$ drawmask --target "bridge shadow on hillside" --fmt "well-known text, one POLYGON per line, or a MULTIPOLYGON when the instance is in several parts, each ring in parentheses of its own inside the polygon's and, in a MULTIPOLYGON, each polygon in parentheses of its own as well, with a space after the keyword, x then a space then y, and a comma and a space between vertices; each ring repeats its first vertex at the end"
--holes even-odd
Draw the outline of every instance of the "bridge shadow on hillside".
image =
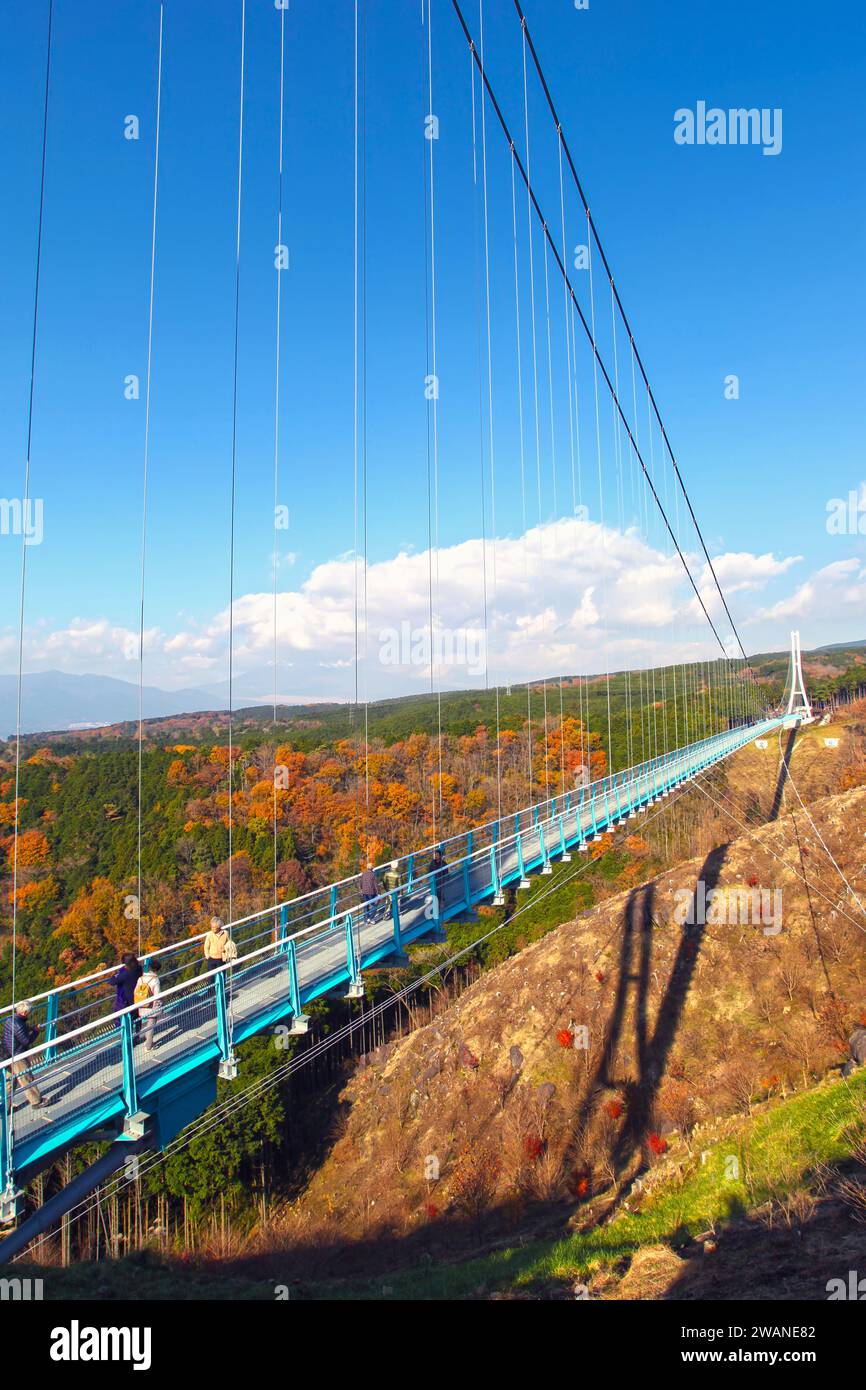
MULTIPOLYGON (((624 909, 616 991, 612 1010, 606 1025, 600 1061, 585 1090, 583 1101, 573 1121, 573 1141, 578 1142, 594 1121, 605 1090, 616 1089, 625 1100, 623 1118, 613 1140, 612 1163, 617 1181, 636 1176, 646 1165, 645 1145, 658 1095, 695 972, 705 931, 704 922, 683 923, 679 942, 652 1026, 649 1019, 650 988, 653 972, 654 930, 656 891, 654 882, 632 890, 624 909), (617 1059, 631 1005, 636 1075, 618 1076, 614 1073, 617 1059)), ((704 861, 691 894, 692 907, 697 901, 701 883, 706 896, 718 885, 728 846, 714 848, 704 861)), ((689 916, 697 917, 705 914, 690 911, 689 916)))
MULTIPOLYGON (((613 1196, 605 1211, 614 1212, 625 1197, 632 1182, 648 1165, 646 1143, 664 1076, 694 976, 705 931, 702 922, 670 923, 680 934, 670 971, 656 1010, 651 1018, 651 987, 654 970, 654 919, 657 915, 655 885, 651 883, 632 890, 623 911, 616 990, 605 1028, 600 1061, 582 1089, 582 1099, 570 1122, 574 1165, 579 1165, 578 1151, 581 1138, 593 1127, 606 1092, 615 1089, 624 1099, 623 1116, 612 1137, 613 1196), (618 1075, 616 1058, 633 1033, 635 1067, 633 1075, 618 1075)), ((414 1232, 377 1231, 366 1237, 288 1240, 281 1248, 232 1261, 233 1271, 253 1277, 296 1278, 302 1283, 310 1280, 383 1278, 405 1266, 430 1264, 431 1278, 440 1262, 478 1254, 484 1247, 498 1248, 519 1230, 522 1241, 561 1236, 566 1219, 575 1213, 574 1200, 545 1200, 526 1195, 504 1200, 474 1219, 454 1213, 421 1223, 414 1232)), ((698 898, 700 883, 708 895, 718 884, 729 846, 720 846, 708 854, 690 891, 693 904, 698 898)), ((333 1088, 322 1113, 339 1112, 338 1088, 333 1088)))
POLYGON ((769 823, 778 819, 783 803, 784 791, 790 776, 790 762, 797 734, 797 728, 792 728, 789 732, 780 763, 772 804, 767 819, 769 823))

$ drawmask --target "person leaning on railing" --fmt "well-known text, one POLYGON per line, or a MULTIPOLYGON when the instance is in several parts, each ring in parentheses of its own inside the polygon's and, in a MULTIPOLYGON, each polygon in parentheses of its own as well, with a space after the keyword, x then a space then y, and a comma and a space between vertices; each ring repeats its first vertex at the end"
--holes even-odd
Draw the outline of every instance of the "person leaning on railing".
MULTIPOLYGON (((30 1007, 29 1002, 21 1001, 7 1018, 3 1026, 2 1039, 4 1057, 11 1060, 11 1073, 22 1089, 31 1107, 45 1112, 48 1103, 41 1095, 26 1060, 17 1055, 28 1051, 36 1045, 40 1030, 39 1025, 29 1023, 30 1007)), ((11 1103, 11 1093, 7 1099, 11 1103)))
POLYGON ((217 969, 227 962, 227 949, 231 940, 229 934, 222 921, 217 915, 211 918, 210 928, 204 939, 203 953, 207 970, 217 969))

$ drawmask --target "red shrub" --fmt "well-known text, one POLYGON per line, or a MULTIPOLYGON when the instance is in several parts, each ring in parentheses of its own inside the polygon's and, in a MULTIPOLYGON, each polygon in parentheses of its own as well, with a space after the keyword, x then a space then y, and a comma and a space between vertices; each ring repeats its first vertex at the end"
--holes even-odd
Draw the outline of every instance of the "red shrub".
POLYGON ((606 1111, 610 1118, 616 1120, 623 1114, 623 1107, 620 1101, 613 1099, 606 1102, 606 1111))
POLYGON ((564 1048, 572 1048, 574 1041, 574 1035, 568 1028, 563 1028, 558 1031, 556 1035, 558 1043, 564 1048))
POLYGON ((668 1149, 668 1142, 655 1133, 650 1133, 648 1140, 648 1145, 652 1153, 657 1156, 665 1153, 668 1149))
POLYGON ((523 1144, 524 1151, 528 1159, 535 1162, 545 1150, 545 1142, 538 1134, 530 1133, 524 1137, 523 1144))

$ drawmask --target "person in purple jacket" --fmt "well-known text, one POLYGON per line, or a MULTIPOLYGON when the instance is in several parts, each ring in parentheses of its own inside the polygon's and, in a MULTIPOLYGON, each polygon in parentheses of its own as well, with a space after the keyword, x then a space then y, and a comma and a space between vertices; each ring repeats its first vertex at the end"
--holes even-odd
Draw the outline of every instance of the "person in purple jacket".
MULTIPOLYGON (((122 957, 121 965, 112 978, 115 989, 115 1008, 118 1012, 132 1005, 134 1001, 135 986, 142 973, 142 967, 136 956, 130 952, 122 957)), ((133 1016, 133 1034, 137 1036, 140 1024, 137 1012, 133 1016)))

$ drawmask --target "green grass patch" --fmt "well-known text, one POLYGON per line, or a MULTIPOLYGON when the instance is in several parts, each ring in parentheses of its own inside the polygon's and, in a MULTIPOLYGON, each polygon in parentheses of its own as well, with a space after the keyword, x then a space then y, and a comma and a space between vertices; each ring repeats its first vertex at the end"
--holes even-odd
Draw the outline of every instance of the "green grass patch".
POLYGON ((866 1071, 849 1080, 819 1087, 787 1101, 750 1121, 745 1120, 739 1133, 720 1142, 687 1160, 681 1179, 673 1175, 647 1195, 640 1212, 624 1213, 590 1232, 574 1234, 555 1242, 543 1241, 517 1246, 450 1266, 437 1262, 363 1284, 310 1286, 298 1296, 317 1299, 460 1299, 495 1290, 524 1289, 556 1280, 584 1277, 599 1268, 611 1268, 643 1247, 663 1243, 674 1247, 713 1225, 804 1185, 819 1163, 835 1164, 851 1155, 850 1131, 862 1118, 862 1108, 866 1102, 866 1075, 866 1071))

